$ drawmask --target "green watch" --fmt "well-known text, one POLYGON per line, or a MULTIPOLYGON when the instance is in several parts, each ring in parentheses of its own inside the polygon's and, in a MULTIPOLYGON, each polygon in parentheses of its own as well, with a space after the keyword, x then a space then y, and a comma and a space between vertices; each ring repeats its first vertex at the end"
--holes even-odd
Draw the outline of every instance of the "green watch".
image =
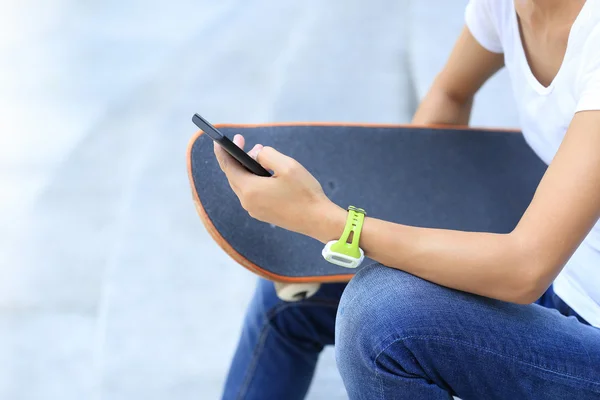
POLYGON ((339 240, 334 240, 327 243, 322 251, 323 257, 329 262, 347 268, 356 268, 361 264, 364 259, 364 252, 359 246, 360 236, 366 214, 365 210, 352 206, 348 206, 348 216, 344 230, 339 240))

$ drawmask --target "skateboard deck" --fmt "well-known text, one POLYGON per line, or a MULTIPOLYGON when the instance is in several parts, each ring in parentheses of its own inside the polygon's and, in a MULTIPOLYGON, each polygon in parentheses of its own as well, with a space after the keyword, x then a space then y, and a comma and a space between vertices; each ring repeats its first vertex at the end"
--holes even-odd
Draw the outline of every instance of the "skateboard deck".
MULTIPOLYGON (((245 135, 247 150, 257 143, 271 146, 297 160, 311 172, 321 184, 328 197, 343 208, 352 205, 366 209, 368 216, 398 223, 424 227, 500 233, 508 233, 515 227, 531 200, 546 166, 531 150, 520 133, 513 131, 403 126, 320 124, 272 124, 268 125, 217 125, 218 129, 231 139, 236 132, 245 135)), ((237 262, 254 273, 279 284, 278 293, 295 284, 295 290, 280 297, 290 299, 311 295, 318 287, 318 283, 349 281, 360 268, 349 269, 326 262, 321 256, 322 244, 314 239, 255 220, 248 215, 231 189, 214 156, 212 140, 200 131, 192 137, 187 151, 188 172, 195 206, 205 227, 222 249, 237 262)), ((372 260, 366 257, 361 267, 371 264, 372 260)))

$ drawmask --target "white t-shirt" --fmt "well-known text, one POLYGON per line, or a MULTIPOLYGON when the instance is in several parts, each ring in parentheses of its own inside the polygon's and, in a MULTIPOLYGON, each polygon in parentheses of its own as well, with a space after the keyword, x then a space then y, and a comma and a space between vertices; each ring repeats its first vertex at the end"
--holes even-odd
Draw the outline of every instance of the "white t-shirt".
MULTIPOLYGON (((544 87, 531 72, 522 44, 518 22, 513 0, 470 0, 465 13, 466 23, 471 33, 482 46, 492 52, 504 54, 505 64, 511 79, 511 84, 519 113, 520 123, 525 139, 539 157, 547 164, 551 162, 560 145, 574 114, 580 111, 600 110, 600 0, 587 0, 571 29, 566 53, 561 68, 550 86, 544 87)), ((554 282, 555 293, 574 310, 591 324, 600 328, 600 220, 574 254, 554 282)))

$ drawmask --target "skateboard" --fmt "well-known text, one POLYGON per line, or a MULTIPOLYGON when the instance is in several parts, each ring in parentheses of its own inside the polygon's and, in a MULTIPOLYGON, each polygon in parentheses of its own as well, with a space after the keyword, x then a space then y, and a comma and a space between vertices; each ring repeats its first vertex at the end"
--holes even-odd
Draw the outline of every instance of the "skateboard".
MULTIPOLYGON (((247 150, 257 143, 271 146, 297 160, 315 176, 330 199, 343 208, 352 205, 365 209, 369 217, 415 226, 499 233, 507 233, 513 230, 532 199, 546 166, 533 152, 518 131, 501 130, 387 125, 302 123, 290 124, 217 125, 218 129, 231 139, 236 132, 245 135, 247 150)), ((313 239, 251 218, 232 191, 213 154, 213 142, 199 130, 190 140, 187 152, 188 173, 194 204, 202 222, 216 243, 235 261, 252 272, 275 283, 277 294, 284 301, 296 301, 312 296, 324 282, 348 282, 357 271, 374 262, 367 256, 359 268, 349 269, 329 263, 321 255, 323 244, 313 239)))

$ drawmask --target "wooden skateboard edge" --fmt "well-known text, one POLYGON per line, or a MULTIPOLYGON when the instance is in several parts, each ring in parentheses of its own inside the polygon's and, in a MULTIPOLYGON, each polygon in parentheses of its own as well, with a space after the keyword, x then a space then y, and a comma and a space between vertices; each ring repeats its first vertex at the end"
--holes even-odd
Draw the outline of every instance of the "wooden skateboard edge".
MULTIPOLYGON (((520 129, 505 127, 485 127, 462 125, 432 124, 407 124, 385 123, 333 122, 304 122, 298 121, 296 122, 282 122, 260 123, 228 123, 214 124, 218 128, 249 128, 272 127, 296 127, 300 126, 313 127, 354 127, 377 128, 415 128, 441 130, 470 130, 494 132, 501 132, 522 134, 520 129)), ((196 137, 203 132, 200 130, 194 137, 196 137)))
MULTIPOLYGON (((323 283, 348 282, 352 278, 354 274, 333 275, 323 276, 292 277, 276 274, 266 270, 258 266, 236 251, 222 236, 216 228, 204 208, 198 194, 193 177, 191 166, 191 150, 196 140, 204 133, 200 130, 193 136, 188 145, 187 154, 187 161, 188 177, 190 182, 195 208, 203 224, 212 238, 217 244, 226 254, 243 267, 255 274, 275 282, 286 283, 323 283)), ((219 128, 224 126, 214 125, 219 128)))
MULTIPOLYGON (((202 129, 198 130, 189 141, 186 153, 188 177, 197 214, 211 237, 226 254, 243 267, 255 274, 272 281, 284 283, 323 283, 348 282, 355 274, 330 275, 326 276, 291 277, 276 274, 259 267, 235 250, 222 236, 216 228, 202 205, 193 177, 191 155, 194 144, 203 133, 202 129)), ((291 122, 285 123, 244 124, 215 124, 215 128, 246 128, 286 126, 339 126, 385 128, 416 128, 437 129, 498 131, 520 133, 518 129, 490 128, 478 128, 463 126, 429 125, 399 124, 359 123, 310 122, 291 122)))

